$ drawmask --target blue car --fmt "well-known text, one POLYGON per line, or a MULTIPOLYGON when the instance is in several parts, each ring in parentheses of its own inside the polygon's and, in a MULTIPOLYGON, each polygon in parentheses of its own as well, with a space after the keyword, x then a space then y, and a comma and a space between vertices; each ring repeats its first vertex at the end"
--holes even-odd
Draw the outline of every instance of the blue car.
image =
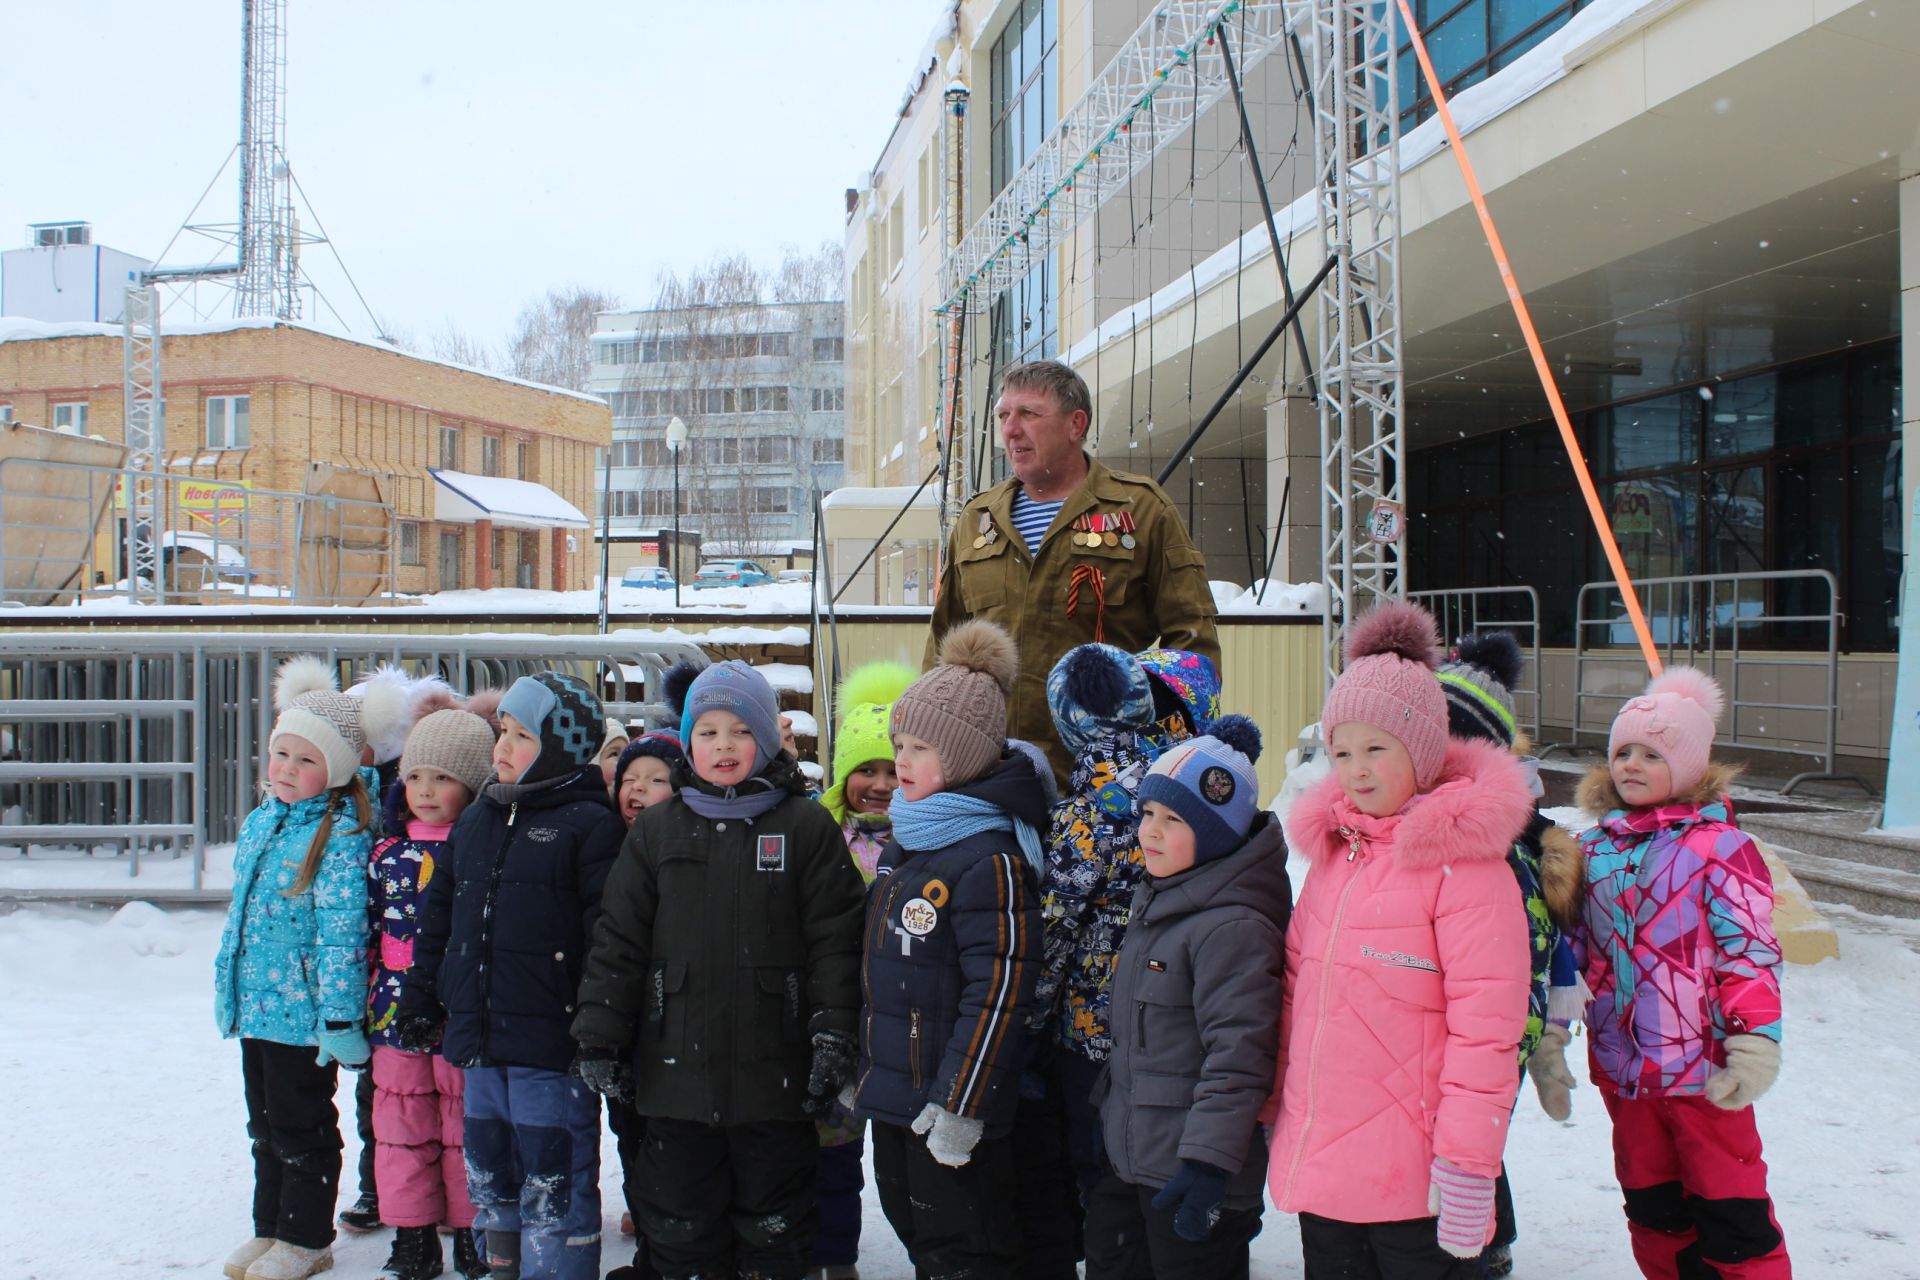
POLYGON ((703 564, 690 585, 695 589, 722 587, 741 587, 767 584, 774 581, 772 575, 754 561, 747 559, 712 560, 703 564))
POLYGON ((671 589, 673 585, 673 579, 670 571, 663 567, 634 566, 627 569, 620 580, 620 586, 630 588, 648 588, 671 589))

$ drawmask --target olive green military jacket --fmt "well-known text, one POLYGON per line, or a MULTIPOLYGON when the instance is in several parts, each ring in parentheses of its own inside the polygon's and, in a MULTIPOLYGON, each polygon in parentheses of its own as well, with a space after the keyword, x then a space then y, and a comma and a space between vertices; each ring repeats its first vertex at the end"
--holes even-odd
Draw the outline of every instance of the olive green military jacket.
POLYGON ((1021 668, 1009 703, 1009 735, 1043 745, 1061 780, 1070 772, 1072 759, 1057 740, 1044 688, 1053 665, 1071 648, 1098 639, 1132 653, 1159 645, 1200 653, 1219 667, 1220 655, 1205 564, 1173 503, 1158 485, 1146 477, 1111 470, 1091 457, 1089 474, 1068 497, 1036 550, 1030 553, 1012 523, 1011 505, 1020 483, 1011 478, 972 498, 953 527, 945 568, 937 588, 925 663, 932 666, 940 639, 950 627, 970 618, 985 618, 1006 628, 1016 644, 1021 668), (1086 515, 1112 517, 1130 514, 1133 530, 1089 548, 1075 527, 1086 515))

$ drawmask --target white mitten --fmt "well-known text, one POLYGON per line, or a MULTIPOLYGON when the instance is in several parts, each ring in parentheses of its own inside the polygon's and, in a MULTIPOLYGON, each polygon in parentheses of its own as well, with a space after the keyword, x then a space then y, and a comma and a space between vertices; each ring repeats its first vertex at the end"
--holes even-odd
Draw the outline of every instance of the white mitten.
POLYGON ((1739 1110, 1753 1104, 1770 1088, 1778 1075, 1781 1051, 1778 1042, 1766 1037, 1752 1034, 1734 1034, 1725 1040, 1726 1066, 1710 1076, 1705 1087, 1706 1096, 1713 1103, 1727 1110, 1739 1110))
POLYGON ((958 1168, 968 1163, 973 1149, 982 1136, 984 1125, 982 1120, 961 1117, 933 1103, 928 1103, 911 1125, 913 1133, 926 1135, 929 1152, 936 1161, 948 1167, 958 1168))
POLYGON ((1550 1023, 1543 1029, 1542 1038, 1527 1062, 1527 1072, 1532 1079, 1542 1111, 1555 1121, 1567 1121, 1571 1111, 1571 1092, 1578 1082, 1565 1060, 1565 1051, 1571 1037, 1566 1027, 1550 1023))

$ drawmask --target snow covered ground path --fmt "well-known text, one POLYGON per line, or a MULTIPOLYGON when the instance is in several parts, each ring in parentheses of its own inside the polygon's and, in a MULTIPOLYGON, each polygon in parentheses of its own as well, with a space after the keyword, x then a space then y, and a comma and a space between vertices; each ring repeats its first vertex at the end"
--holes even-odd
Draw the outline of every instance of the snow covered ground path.
MULTIPOLYGON (((159 910, 139 902, 120 911, 29 905, 0 918, 0 1275, 36 1280, 218 1275, 219 1262, 248 1232, 250 1177, 236 1049, 213 1032, 209 974, 222 916, 208 907, 159 910)), ((1774 1191, 1799 1275, 1920 1279, 1920 1114, 1910 1026, 1920 986, 1920 930, 1912 924, 1840 915, 1841 959, 1786 971, 1787 1039, 1782 1080, 1759 1107, 1774 1191)), ((1569 1125, 1548 1122, 1525 1091, 1508 1153, 1522 1227, 1515 1276, 1608 1280, 1634 1275, 1612 1178, 1606 1120, 1591 1087, 1580 1088, 1569 1125)), ((869 1190, 861 1272, 869 1280, 904 1280, 912 1274, 869 1190)), ((1256 1245, 1255 1277, 1298 1276, 1298 1237, 1292 1221, 1272 1212, 1256 1245)), ((615 1234, 620 1210, 617 1163, 610 1138, 603 1155, 604 1267, 627 1261, 627 1244, 615 1234)), ((373 1276, 384 1259, 388 1236, 342 1239, 335 1274, 346 1280, 373 1276)), ((342 1075, 348 1181, 357 1149, 351 1122, 351 1077, 342 1075)))

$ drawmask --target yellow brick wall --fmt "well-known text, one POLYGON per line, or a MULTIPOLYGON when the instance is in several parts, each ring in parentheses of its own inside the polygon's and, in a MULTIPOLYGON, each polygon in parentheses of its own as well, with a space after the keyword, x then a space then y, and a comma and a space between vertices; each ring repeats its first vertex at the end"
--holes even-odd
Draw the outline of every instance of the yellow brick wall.
MULTIPOLYGON (((400 591, 437 591, 439 532, 461 527, 433 523, 434 485, 427 468, 440 466, 440 428, 454 426, 462 435, 457 470, 481 473, 483 436, 501 438, 499 474, 517 478, 518 442, 530 444, 527 478, 548 486, 590 516, 594 508, 593 451, 610 441, 610 414, 606 406, 295 327, 275 327, 164 337, 162 359, 170 470, 208 478, 244 480, 257 489, 302 493, 315 463, 372 474, 399 520, 419 520, 422 566, 396 566, 400 591), (232 394, 249 395, 251 448, 217 452, 203 449, 206 398, 232 394)), ((86 400, 89 432, 114 441, 124 439, 121 340, 115 335, 0 342, 0 404, 11 404, 15 420, 51 426, 53 403, 86 400)), ((565 566, 568 587, 585 586, 593 574, 586 531, 578 531, 565 566)), ((541 530, 536 585, 551 587, 551 539, 567 534, 541 530)), ((508 561, 496 569, 495 585, 512 585, 519 540, 510 534, 508 561)), ((474 537, 464 542, 463 586, 474 586, 474 537)), ((295 539, 289 516, 279 537, 289 549, 295 539)))

